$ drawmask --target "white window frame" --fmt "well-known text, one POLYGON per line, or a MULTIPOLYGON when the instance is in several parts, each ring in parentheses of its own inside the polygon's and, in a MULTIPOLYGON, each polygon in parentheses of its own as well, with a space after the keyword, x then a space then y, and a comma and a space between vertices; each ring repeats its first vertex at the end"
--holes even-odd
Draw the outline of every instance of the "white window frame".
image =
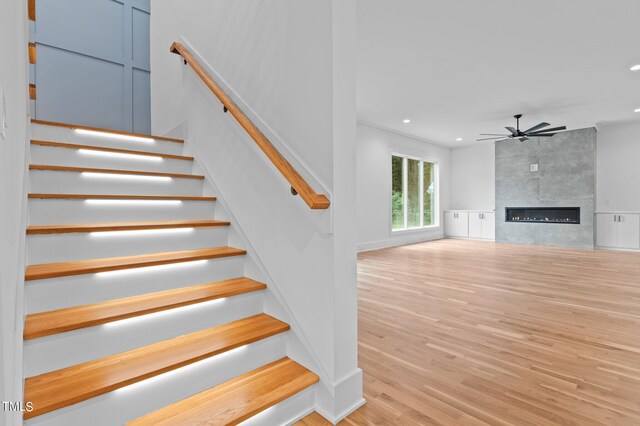
MULTIPOLYGON (((393 210, 392 181, 391 183, 392 173, 391 166, 389 176, 390 176, 388 193, 389 205, 389 228, 392 234, 397 233, 416 231, 436 228, 440 227, 440 165, 437 159, 416 156, 404 154, 392 151, 390 160, 394 157, 402 157, 402 177, 403 199, 403 220, 405 227, 393 229, 393 210), (419 174, 420 220, 420 225, 415 227, 407 227, 408 211, 408 159, 420 161, 419 174), (424 162, 433 164, 434 168, 434 223, 431 225, 424 225, 424 162)), ((392 161, 389 161, 390 166, 392 161)))

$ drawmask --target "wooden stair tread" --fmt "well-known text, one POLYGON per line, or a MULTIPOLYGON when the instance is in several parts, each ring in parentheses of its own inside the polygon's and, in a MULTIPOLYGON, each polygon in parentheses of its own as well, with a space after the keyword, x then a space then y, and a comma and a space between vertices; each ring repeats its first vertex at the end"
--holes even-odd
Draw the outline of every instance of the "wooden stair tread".
POLYGON ((228 425, 235 425, 288 398, 318 382, 318 376, 294 361, 286 357, 190 397, 128 423, 129 426, 164 425, 170 426, 177 425, 198 425, 205 424, 228 425))
POLYGON ((41 146, 62 148, 75 149, 79 149, 115 153, 135 155, 151 156, 189 161, 193 161, 193 157, 144 151, 130 150, 97 146, 76 144, 69 143, 38 140, 31 140, 31 144, 41 146))
POLYGON ((129 256, 94 259, 76 261, 53 263, 28 265, 25 274, 25 281, 49 278, 119 270, 194 261, 242 255, 246 254, 246 250, 224 247, 157 253, 129 256))
POLYGON ((27 198, 34 199, 107 199, 140 200, 168 200, 191 201, 216 201, 217 197, 207 196, 179 196, 157 195, 140 195, 118 194, 54 194, 30 193, 27 198))
POLYGON ((80 173, 84 172, 95 173, 113 174, 136 175, 143 176, 164 177, 203 180, 205 176, 201 175, 178 174, 174 173, 166 173, 143 171, 123 170, 115 169, 93 168, 80 167, 64 166, 50 165, 30 164, 30 170, 49 171, 72 172, 76 172, 80 173))
POLYGON ((33 225, 27 228, 27 235, 42 234, 75 233, 101 232, 143 230, 171 229, 176 228, 190 228, 213 227, 230 226, 230 222, 217 220, 163 220, 159 221, 121 222, 78 223, 74 224, 33 225))
POLYGON ((173 142, 182 143, 185 141, 180 138, 175 138, 163 136, 158 136, 122 131, 88 126, 78 125, 66 123, 33 119, 30 121, 35 124, 45 125, 49 126, 62 127, 73 129, 78 129, 102 132, 106 133, 110 133, 118 135, 130 136, 146 138, 150 138, 158 140, 168 141, 173 142))
POLYGON ((136 296, 105 302, 68 308, 47 312, 27 315, 24 332, 24 339, 26 340, 97 325, 174 308, 266 289, 266 285, 248 278, 237 278, 222 281, 136 296))
POLYGON ((28 378, 25 382, 24 400, 33 402, 34 411, 24 413, 24 418, 30 418, 101 395, 126 386, 193 363, 235 348, 249 344, 289 330, 289 325, 265 314, 254 316, 132 350, 51 372, 28 378))

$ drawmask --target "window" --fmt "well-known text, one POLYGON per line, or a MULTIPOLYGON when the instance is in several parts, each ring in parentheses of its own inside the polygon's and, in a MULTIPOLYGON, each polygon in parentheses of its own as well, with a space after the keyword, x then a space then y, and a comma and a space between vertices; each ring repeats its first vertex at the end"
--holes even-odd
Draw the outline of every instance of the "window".
POLYGON ((400 229, 404 228, 404 205, 403 174, 403 157, 392 156, 392 229, 400 229))
POLYGON ((438 200, 437 189, 437 177, 438 169, 436 163, 400 155, 392 155, 391 161, 392 165, 391 206, 392 231, 411 229, 437 225, 437 204, 438 200))

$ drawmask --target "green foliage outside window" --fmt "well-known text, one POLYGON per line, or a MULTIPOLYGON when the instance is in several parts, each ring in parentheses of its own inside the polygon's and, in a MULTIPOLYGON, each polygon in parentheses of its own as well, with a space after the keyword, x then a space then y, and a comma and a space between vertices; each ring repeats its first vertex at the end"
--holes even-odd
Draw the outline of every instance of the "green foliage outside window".
POLYGON ((404 215, 403 211, 404 207, 403 190, 403 157, 392 156, 392 229, 400 229, 404 228, 404 215))
POLYGON ((392 230, 415 228, 423 226, 436 225, 436 190, 435 186, 436 180, 436 165, 428 162, 399 156, 392 156, 392 230), (406 224, 405 221, 405 208, 406 210, 406 224), (422 175, 422 182, 419 181, 422 175))
POLYGON ((423 213, 424 219, 423 226, 435 225, 435 200, 434 196, 435 176, 434 164, 432 163, 424 162, 423 183, 423 204, 424 208, 423 213))
POLYGON ((413 228, 421 226, 420 221, 420 160, 407 159, 407 165, 408 169, 407 174, 407 228, 413 228))

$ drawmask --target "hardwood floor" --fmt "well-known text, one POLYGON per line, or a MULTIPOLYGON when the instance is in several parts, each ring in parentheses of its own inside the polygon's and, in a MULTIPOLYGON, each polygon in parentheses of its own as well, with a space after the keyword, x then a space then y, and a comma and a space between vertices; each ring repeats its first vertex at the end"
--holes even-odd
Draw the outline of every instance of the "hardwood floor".
MULTIPOLYGON (((558 425, 640 425, 640 254, 498 244, 487 242, 456 240, 441 240, 359 254, 359 337, 360 365, 364 371, 367 404, 343 421, 341 425, 558 425)), ((299 422, 299 426, 329 425, 320 415, 314 414, 299 422)))

